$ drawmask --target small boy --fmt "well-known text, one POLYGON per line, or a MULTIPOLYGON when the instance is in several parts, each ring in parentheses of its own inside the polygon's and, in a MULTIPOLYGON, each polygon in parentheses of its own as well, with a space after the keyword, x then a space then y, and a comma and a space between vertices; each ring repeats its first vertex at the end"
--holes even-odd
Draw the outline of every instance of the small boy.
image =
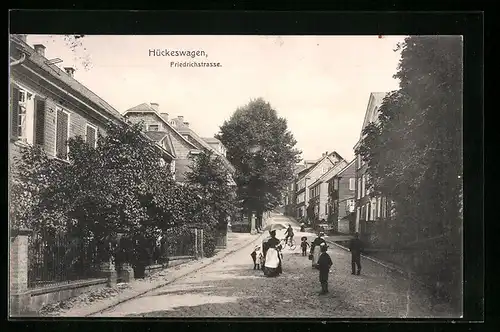
POLYGON ((322 289, 322 290, 319 295, 327 294, 328 292, 328 275, 330 271, 330 269, 333 263, 330 256, 328 255, 327 251, 327 247, 326 243, 322 243, 320 246, 321 253, 318 260, 319 276, 320 281, 322 289))
POLYGON ((259 246, 256 246, 251 254, 252 260, 253 258, 254 268, 252 269, 256 270, 259 270, 262 259, 262 254, 259 246))
POLYGON ((301 242, 302 256, 307 256, 307 248, 310 247, 309 243, 307 241, 307 236, 306 238, 305 236, 301 238, 301 242))

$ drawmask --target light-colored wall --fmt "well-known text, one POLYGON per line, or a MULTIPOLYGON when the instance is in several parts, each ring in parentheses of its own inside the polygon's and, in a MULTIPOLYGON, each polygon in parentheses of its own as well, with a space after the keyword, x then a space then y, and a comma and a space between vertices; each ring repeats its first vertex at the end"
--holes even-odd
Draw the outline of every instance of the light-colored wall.
MULTIPOLYGON (((77 136, 85 137, 86 133, 86 125, 89 124, 97 128, 101 134, 105 134, 104 124, 87 114, 81 109, 85 106, 80 105, 77 107, 70 103, 53 94, 46 88, 44 88, 43 81, 39 80, 40 84, 35 84, 30 80, 24 80, 20 77, 14 77, 11 83, 20 88, 28 91, 34 94, 33 98, 38 97, 45 100, 44 142, 44 151, 50 156, 55 156, 56 119, 57 107, 61 108, 65 111, 69 113, 69 138, 77 136)), ((26 124, 27 127, 34 128, 33 116, 28 116, 26 124)), ((27 132, 28 136, 28 143, 32 144, 34 132, 32 129, 27 132)), ((29 103, 27 112, 33 114, 35 103, 29 103)), ((12 147, 13 154, 19 149, 12 147)), ((88 112, 94 112, 87 109, 88 112)))

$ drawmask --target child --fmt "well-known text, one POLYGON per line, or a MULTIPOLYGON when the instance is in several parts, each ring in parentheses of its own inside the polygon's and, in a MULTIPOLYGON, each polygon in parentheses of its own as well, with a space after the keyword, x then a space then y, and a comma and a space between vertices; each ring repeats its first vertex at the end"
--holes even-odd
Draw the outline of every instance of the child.
POLYGON ((251 254, 252 260, 253 258, 254 268, 252 269, 257 270, 255 269, 259 270, 260 268, 260 266, 262 254, 260 251, 260 247, 258 246, 256 246, 251 254))
POLYGON ((318 260, 319 276, 320 281, 322 289, 322 290, 319 295, 322 295, 328 293, 328 275, 330 271, 330 269, 332 265, 333 264, 331 259, 327 252, 327 247, 326 243, 321 243, 320 248, 321 253, 318 260))
POLYGON ((301 242, 302 256, 307 256, 307 248, 310 246, 308 242, 307 241, 307 236, 306 238, 305 236, 301 238, 301 242))

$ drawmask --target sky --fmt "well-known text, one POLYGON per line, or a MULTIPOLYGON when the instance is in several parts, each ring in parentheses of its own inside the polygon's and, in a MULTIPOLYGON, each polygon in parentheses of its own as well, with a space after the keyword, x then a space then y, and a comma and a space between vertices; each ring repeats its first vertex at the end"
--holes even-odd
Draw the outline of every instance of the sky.
POLYGON ((251 99, 262 97, 287 121, 288 127, 297 141, 296 147, 302 151, 302 158, 308 160, 318 159, 325 152, 336 151, 349 162, 354 156, 353 148, 359 138, 370 92, 388 92, 398 88, 398 82, 394 77, 401 54, 394 51, 397 43, 403 41, 404 36, 288 36, 122 36, 91 35, 80 39, 82 45, 72 49, 62 36, 48 35, 28 35, 28 44, 42 44, 46 46, 45 55, 48 59, 59 58, 64 61, 57 66, 64 67, 72 66, 76 68, 75 78, 122 113, 128 109, 144 102, 157 102, 161 112, 169 113, 170 117, 182 116, 201 137, 212 137, 238 107, 246 105, 251 99), (200 57, 172 56, 152 56, 150 50, 204 51, 200 57), (219 62, 221 67, 175 67, 171 62, 219 62))

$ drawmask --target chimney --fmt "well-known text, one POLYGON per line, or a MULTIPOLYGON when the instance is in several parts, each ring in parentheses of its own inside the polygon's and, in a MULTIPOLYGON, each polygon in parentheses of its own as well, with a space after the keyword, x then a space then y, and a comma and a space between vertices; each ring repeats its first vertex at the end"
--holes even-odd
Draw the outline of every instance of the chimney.
POLYGON ((156 111, 159 112, 159 104, 157 103, 150 103, 152 108, 156 111))
POLYGON ((75 69, 72 67, 64 67, 64 69, 66 72, 70 77, 74 77, 74 75, 75 69))
POLYGON ((180 120, 180 122, 184 122, 184 117, 182 116, 178 116, 178 120, 180 120))
POLYGON ((183 122, 183 124, 187 127, 189 127, 189 122, 183 122))
POLYGON ((46 47, 42 44, 36 44, 34 45, 33 45, 36 52, 40 55, 44 57, 45 55, 45 49, 46 47))

